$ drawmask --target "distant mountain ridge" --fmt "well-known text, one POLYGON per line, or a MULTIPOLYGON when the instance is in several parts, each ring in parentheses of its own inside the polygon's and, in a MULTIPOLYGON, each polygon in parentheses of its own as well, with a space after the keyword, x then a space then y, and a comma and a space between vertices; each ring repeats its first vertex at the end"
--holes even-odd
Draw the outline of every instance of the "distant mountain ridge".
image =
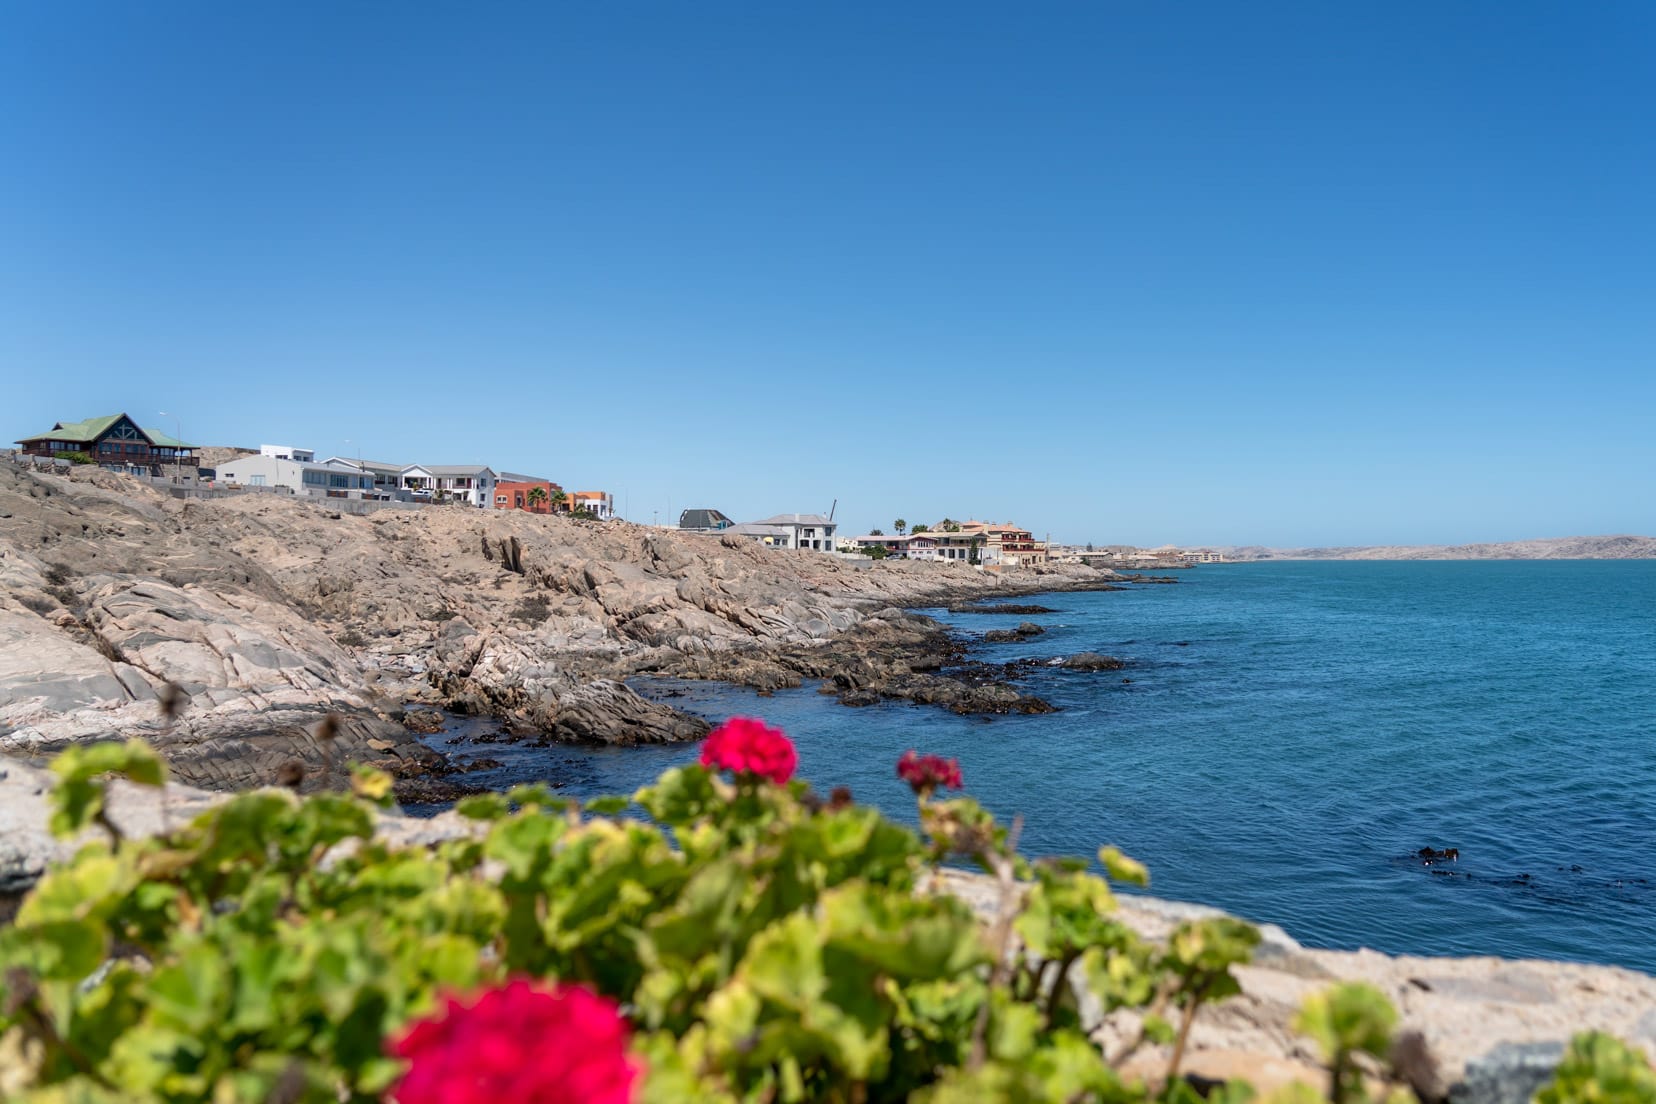
POLYGON ((1500 559, 1621 559, 1656 558, 1656 537, 1629 535, 1581 536, 1456 545, 1321 547, 1290 549, 1278 549, 1255 546, 1226 548, 1222 550, 1227 559, 1238 561, 1284 560, 1467 560, 1500 559))

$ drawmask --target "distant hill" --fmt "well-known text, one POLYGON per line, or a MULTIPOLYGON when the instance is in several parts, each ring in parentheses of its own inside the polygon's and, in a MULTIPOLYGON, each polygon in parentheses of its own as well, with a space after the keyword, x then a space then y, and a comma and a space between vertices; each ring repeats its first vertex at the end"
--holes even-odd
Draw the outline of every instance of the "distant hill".
POLYGON ((1227 559, 1238 561, 1284 560, 1467 560, 1490 559, 1617 559, 1656 558, 1656 537, 1627 535, 1548 538, 1506 542, 1456 545, 1330 547, 1279 549, 1251 546, 1222 549, 1227 559))

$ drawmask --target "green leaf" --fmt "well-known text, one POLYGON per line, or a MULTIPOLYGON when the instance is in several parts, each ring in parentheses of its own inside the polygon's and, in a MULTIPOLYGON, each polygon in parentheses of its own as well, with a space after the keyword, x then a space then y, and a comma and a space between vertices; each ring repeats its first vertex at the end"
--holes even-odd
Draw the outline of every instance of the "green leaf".
POLYGON ((503 795, 494 793, 473 794, 462 798, 456 803, 455 810, 463 817, 476 820, 499 820, 511 812, 511 804, 503 795))
POLYGON ((157 970, 150 980, 148 990, 157 1025, 200 1035, 221 1021, 229 985, 227 965, 216 948, 197 942, 185 948, 172 963, 157 970))
POLYGON ((79 778, 62 781, 56 786, 52 796, 53 808, 48 822, 50 831, 59 838, 66 838, 79 832, 94 820, 103 809, 105 790, 101 783, 79 778))
POLYGON ((593 799, 583 804, 583 811, 594 816, 613 816, 625 811, 633 803, 629 798, 618 796, 608 796, 593 799))
POLYGON ((549 862, 553 842, 562 836, 566 826, 563 820, 533 812, 525 812, 497 822, 491 830, 485 845, 486 856, 504 863, 512 877, 522 881, 529 880, 537 869, 549 862))
POLYGON ((1144 887, 1149 886, 1150 880, 1148 868, 1142 863, 1127 857, 1114 846, 1107 846, 1100 849, 1098 856, 1100 861, 1104 866, 1108 877, 1114 881, 1144 887))
POLYGON ((538 808, 548 812, 563 812, 575 804, 571 799, 558 795, 545 783, 519 784, 506 793, 506 801, 512 806, 524 808, 538 808))
POLYGON ((53 869, 38 884, 19 909, 16 922, 20 927, 52 920, 78 919, 103 911, 128 890, 130 869, 109 852, 105 844, 93 844, 81 850, 70 865, 53 869))
POLYGON ((1382 992, 1368 983, 1350 981, 1307 997, 1293 1023, 1294 1029, 1310 1036, 1316 1041, 1328 1065, 1342 1063, 1345 1055, 1358 1051, 1382 1059, 1387 1056, 1397 1018, 1394 1007, 1382 992))
POLYGON ((833 945, 865 960, 893 977, 926 980, 955 975, 987 960, 988 955, 982 931, 966 905, 952 897, 917 898, 905 893, 881 892, 860 881, 847 882, 823 895, 821 902, 827 936, 833 945))
POLYGON ((640 789, 632 798, 656 821, 674 827, 681 827, 725 809, 726 803, 718 794, 711 772, 698 765, 671 768, 664 772, 654 785, 640 789))
POLYGON ((764 929, 751 941, 739 974, 755 992, 766 999, 789 1008, 804 1009, 820 998, 827 983, 822 961, 824 933, 804 913, 793 913, 764 929))
POLYGON ((66 919, 0 929, 0 963, 25 968, 35 977, 45 980, 59 980, 77 982, 93 973, 107 958, 110 941, 103 927, 89 921, 66 919))
POLYGON ((105 742, 87 745, 76 745, 66 749, 52 761, 51 770, 64 782, 90 780, 109 774, 117 774, 139 784, 158 786, 165 782, 166 770, 164 761, 141 740, 133 739, 123 743, 105 742))
POLYGON ((394 782, 390 774, 368 765, 352 762, 350 767, 352 791, 357 797, 382 807, 390 807, 394 802, 393 794, 394 782))
POLYGON ((1643 1052, 1600 1032, 1586 1032, 1575 1035, 1551 1082, 1536 1094, 1536 1104, 1656 1104, 1656 1072, 1643 1052))

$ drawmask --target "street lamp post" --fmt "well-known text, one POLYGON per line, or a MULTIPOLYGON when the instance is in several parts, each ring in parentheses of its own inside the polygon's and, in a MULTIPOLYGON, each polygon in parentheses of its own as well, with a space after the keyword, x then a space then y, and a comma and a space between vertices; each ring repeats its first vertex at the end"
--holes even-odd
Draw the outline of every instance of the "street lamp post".
POLYGON ((167 417, 173 417, 175 421, 174 453, 175 463, 175 483, 180 482, 181 478, 181 449, 182 445, 181 428, 181 420, 178 415, 158 411, 158 416, 167 417))
POLYGON ((365 499, 369 496, 365 493, 367 488, 360 485, 360 478, 366 475, 365 466, 362 459, 362 455, 361 442, 347 438, 343 441, 348 445, 355 444, 358 463, 359 483, 358 489, 360 496, 365 499))

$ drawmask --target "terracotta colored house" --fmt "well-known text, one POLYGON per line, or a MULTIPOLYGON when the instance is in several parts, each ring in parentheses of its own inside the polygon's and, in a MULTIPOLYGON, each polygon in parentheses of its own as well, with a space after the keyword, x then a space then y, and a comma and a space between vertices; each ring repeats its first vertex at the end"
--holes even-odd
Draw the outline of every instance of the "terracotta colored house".
POLYGON ((495 509, 517 509, 535 513, 548 514, 553 512, 553 499, 562 492, 561 486, 548 480, 524 478, 508 481, 503 479, 495 484, 494 490, 495 496, 494 503, 495 509))

